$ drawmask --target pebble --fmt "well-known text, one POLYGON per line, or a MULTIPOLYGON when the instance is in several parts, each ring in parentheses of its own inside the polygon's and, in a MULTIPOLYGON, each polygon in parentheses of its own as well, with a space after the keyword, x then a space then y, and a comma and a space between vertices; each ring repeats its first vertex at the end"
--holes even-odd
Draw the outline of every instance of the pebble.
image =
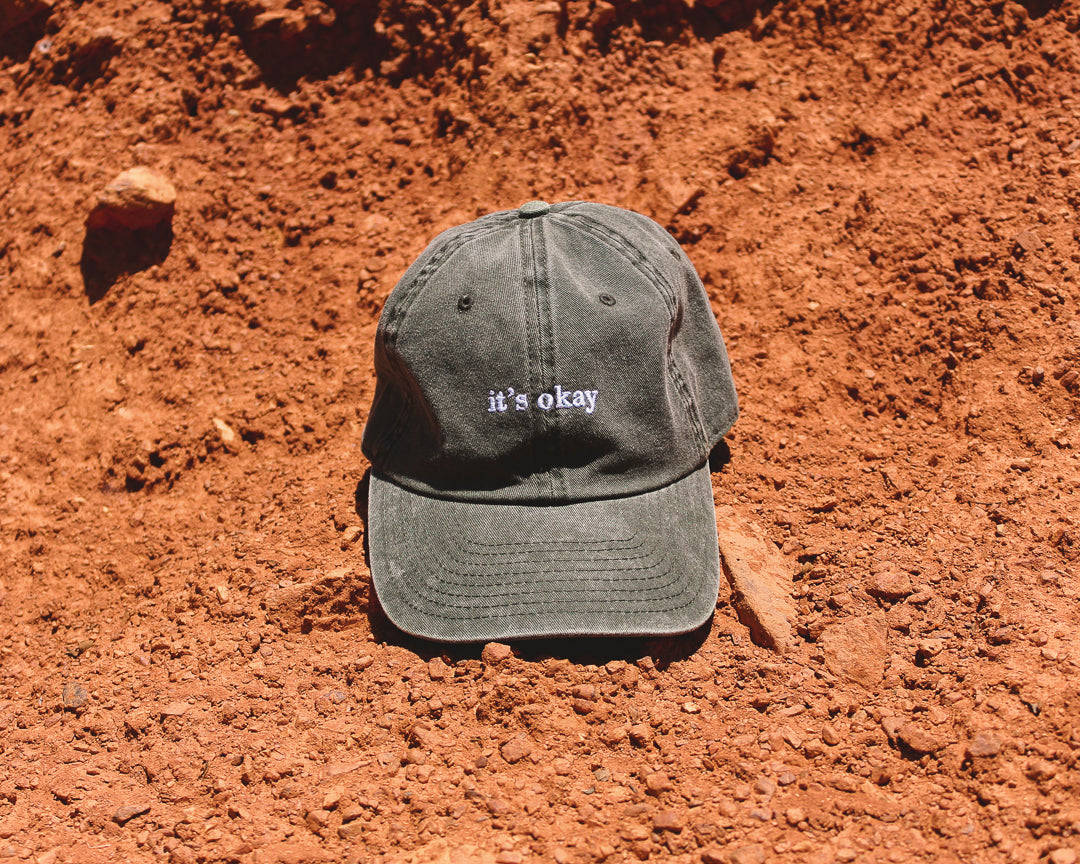
POLYGON ((88 229, 119 229, 137 230, 149 228, 172 219, 175 210, 176 190, 169 180, 159 173, 141 165, 123 172, 113 179, 99 194, 97 203, 87 218, 86 224, 88 229))
POLYGON ((796 826, 806 818, 804 809, 796 807, 786 809, 785 814, 785 820, 792 826, 796 826))
POLYGON ((174 702, 162 709, 161 716, 166 717, 175 717, 182 716, 190 707, 187 703, 181 702, 174 702))
POLYGON ((676 810, 664 810, 655 814, 653 818, 653 826, 655 831, 668 831, 676 833, 680 833, 685 828, 686 822, 685 814, 676 810))
POLYGON ((531 745, 527 739, 519 738, 515 738, 503 744, 499 751, 506 762, 510 764, 514 764, 531 755, 532 751, 531 745))
POLYGON ((911 594, 913 590, 911 580, 908 574, 899 570, 885 570, 871 575, 866 584, 866 591, 872 596, 891 602, 896 602, 911 594))
POLYGON ((496 864, 522 864, 523 858, 522 853, 514 850, 507 850, 499 853, 495 858, 496 864))
POLYGON ((914 752, 925 755, 937 752, 945 746, 946 742, 942 739, 909 720, 902 724, 897 731, 897 737, 914 752))
POLYGON ((672 790, 673 786, 669 777, 665 772, 654 772, 649 774, 645 778, 645 784, 647 789, 650 794, 657 795, 672 790))
POLYGON ((764 864, 766 857, 765 849, 759 844, 754 844, 738 848, 731 852, 729 858, 730 864, 764 864))
POLYGON ((1056 766, 1046 760, 1039 758, 1033 758, 1027 762, 1024 770, 1025 776, 1034 781, 1039 782, 1050 780, 1056 775, 1057 771, 1056 766))
POLYGON ((823 755, 825 751, 825 746, 820 739, 813 738, 804 742, 802 748, 802 752, 805 757, 809 759, 813 759, 823 755))
POLYGON ((365 824, 360 820, 355 820, 341 825, 337 830, 339 837, 345 840, 355 840, 365 831, 365 824))
POLYGON ((629 739, 632 744, 637 747, 644 747, 650 745, 653 739, 653 729, 647 724, 640 723, 631 726, 629 729, 629 739))
POLYGON ((1054 850, 1048 854, 1047 859, 1050 864, 1076 864, 1077 860, 1077 853, 1073 850, 1069 848, 1060 848, 1054 850))
POLYGON ((239 437, 235 431, 225 421, 215 416, 212 421, 223 448, 230 452, 235 452, 239 441, 239 437))
POLYGON ((753 784, 754 791, 760 795, 770 797, 775 794, 777 788, 776 784, 770 779, 766 777, 759 777, 753 784))
POLYGON ((880 618, 869 617, 851 618, 826 627, 823 631, 819 640, 824 652, 826 665, 832 674, 870 689, 880 684, 884 673, 884 667, 887 656, 886 643, 886 626, 880 618))
POLYGON ((502 643, 492 642, 485 645, 481 654, 481 658, 484 663, 490 666, 495 666, 499 665, 508 659, 512 653, 510 646, 502 643))
POLYGON ((452 675, 452 670, 441 658, 435 657, 430 660, 427 665, 429 677, 434 681, 441 681, 452 675))
POLYGON ((487 802, 487 807, 492 816, 496 816, 497 817, 505 814, 510 811, 510 805, 504 800, 497 798, 490 798, 487 802))
POLYGON ((65 709, 72 710, 76 710, 84 706, 89 699, 89 694, 82 684, 75 682, 69 682, 64 687, 62 693, 62 702, 65 709))
POLYGON ((129 804, 118 807, 113 816, 113 820, 119 825, 123 825, 133 818, 148 812, 151 808, 149 803, 141 803, 139 804, 129 804))
POLYGON ((824 743, 829 746, 835 746, 839 744, 842 739, 837 729, 831 724, 827 724, 822 727, 821 734, 821 738, 824 743))

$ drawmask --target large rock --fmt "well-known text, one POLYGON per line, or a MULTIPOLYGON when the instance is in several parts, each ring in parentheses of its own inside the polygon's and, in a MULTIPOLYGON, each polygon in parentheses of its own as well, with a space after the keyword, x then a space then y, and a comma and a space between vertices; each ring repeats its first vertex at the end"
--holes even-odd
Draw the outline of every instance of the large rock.
POLYGON ((176 190, 168 179, 151 169, 140 166, 122 172, 99 193, 97 203, 87 218, 86 225, 90 230, 116 228, 135 230, 150 228, 172 219, 175 210, 176 190))
POLYGON ((819 641, 824 651, 827 668, 836 676, 861 685, 869 689, 879 684, 882 680, 887 656, 885 624, 879 617, 867 617, 847 619, 829 626, 822 632, 819 641))
POLYGON ((740 621, 750 630, 752 639, 757 644, 783 653, 793 646, 792 626, 795 616, 795 609, 790 596, 792 590, 791 569, 788 563, 760 528, 748 522, 735 527, 726 523, 726 514, 720 514, 717 525, 723 569, 732 591, 732 602, 740 621))

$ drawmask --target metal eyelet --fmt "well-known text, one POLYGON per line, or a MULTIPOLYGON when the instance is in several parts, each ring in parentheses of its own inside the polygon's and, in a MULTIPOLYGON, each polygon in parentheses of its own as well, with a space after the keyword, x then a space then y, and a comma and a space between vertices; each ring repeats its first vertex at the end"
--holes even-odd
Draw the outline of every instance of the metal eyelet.
POLYGON ((602 293, 598 295, 600 301, 604 304, 608 306, 614 306, 616 303, 616 299, 611 295, 607 293, 602 293))
POLYGON ((459 311, 464 312, 468 311, 472 306, 472 300, 470 295, 464 294, 459 299, 457 303, 457 307, 459 311))

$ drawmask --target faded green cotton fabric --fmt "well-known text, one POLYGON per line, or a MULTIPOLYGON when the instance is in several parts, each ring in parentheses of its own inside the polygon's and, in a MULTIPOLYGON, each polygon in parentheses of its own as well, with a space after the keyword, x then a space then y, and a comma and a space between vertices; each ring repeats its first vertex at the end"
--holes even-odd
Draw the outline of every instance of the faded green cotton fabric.
POLYGON ((362 446, 372 465, 369 542, 375 587, 392 621, 411 633, 452 641, 526 635, 684 632, 704 622, 715 603, 719 565, 706 465, 709 452, 733 424, 739 411, 726 351, 707 296, 691 264, 668 233, 646 217, 618 208, 578 201, 549 206, 538 201, 519 210, 493 214, 441 234, 406 272, 386 302, 377 332, 375 350, 377 387, 362 446), (588 529, 562 556, 530 552, 532 585, 518 585, 503 565, 498 557, 456 560, 447 547, 450 524, 462 543, 500 544, 541 530, 573 535, 575 520, 588 529), (663 566, 678 567, 683 599, 712 591, 707 604, 698 598, 674 611, 656 583, 634 583, 634 570, 609 566, 588 546, 625 535, 645 543, 663 566), (431 615, 438 584, 456 585, 459 601, 489 623, 486 630, 462 613, 437 626, 431 615), (598 602, 597 572, 638 592, 641 608, 598 602), (693 507, 683 493, 633 501, 703 471, 693 507), (575 617, 572 603, 544 595, 571 586, 579 579, 583 608, 575 617), (537 617, 531 626, 509 623, 514 614, 537 617), (457 583, 462 566, 479 581, 457 583), (671 511, 657 512, 658 501, 666 501, 671 511), (664 524, 667 541, 655 532, 664 524))

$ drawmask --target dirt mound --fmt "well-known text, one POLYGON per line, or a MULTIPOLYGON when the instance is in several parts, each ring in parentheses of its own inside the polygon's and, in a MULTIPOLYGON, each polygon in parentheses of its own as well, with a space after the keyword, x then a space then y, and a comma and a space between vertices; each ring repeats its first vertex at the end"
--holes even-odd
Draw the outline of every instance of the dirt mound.
POLYGON ((1076 490, 1080 372, 1079 286, 1080 8, 1075 1, 1014 3, 459 1, 142 3, 0 0, 0 406, 0 854, 43 861, 672 861, 1077 860, 1080 723, 1076 490), (383 619, 367 582, 360 438, 373 390, 371 344, 379 309, 396 279, 436 231, 531 198, 596 200, 640 209, 670 228, 702 273, 731 354, 743 411, 713 485, 721 519, 761 524, 793 572, 798 642, 781 657, 754 644, 725 595, 710 626, 684 639, 565 642, 447 649, 404 638, 383 619), (107 184, 133 166, 149 167, 176 188, 175 210, 147 229, 86 223, 107 184))

